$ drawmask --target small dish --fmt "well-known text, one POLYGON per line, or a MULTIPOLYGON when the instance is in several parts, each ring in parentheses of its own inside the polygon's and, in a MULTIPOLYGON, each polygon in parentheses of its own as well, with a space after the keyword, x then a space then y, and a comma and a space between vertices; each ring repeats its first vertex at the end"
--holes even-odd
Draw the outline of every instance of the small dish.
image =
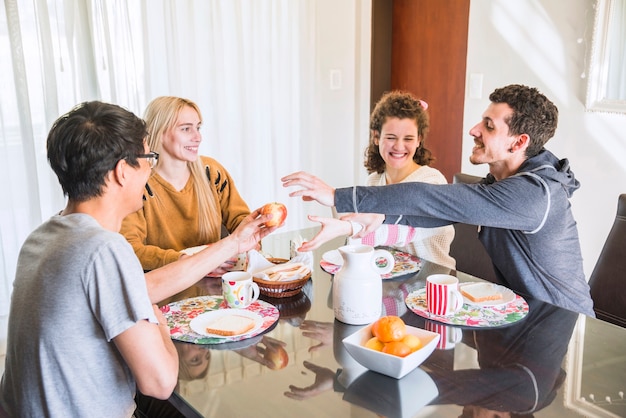
POLYGON ((205 330, 211 323, 222 317, 230 315, 238 315, 248 317, 254 321, 254 327, 242 334, 234 335, 232 337, 250 334, 259 329, 263 324, 263 318, 256 313, 243 309, 220 309, 218 310, 210 311, 199 315, 190 321, 189 326, 191 330, 198 334, 205 336, 221 338, 225 338, 225 336, 216 334, 209 333, 205 330))
POLYGON ((341 255, 338 250, 334 249, 336 250, 331 250, 326 252, 322 255, 322 259, 327 262, 331 264, 333 264, 337 266, 342 266, 343 262, 343 259, 341 255))
POLYGON ((205 245, 199 245, 201 246, 192 247, 181 250, 180 252, 186 255, 188 255, 190 256, 195 254, 203 250, 209 246, 205 245))
POLYGON ((393 378, 400 379, 423 363, 431 354, 434 350, 440 338, 440 334, 414 327, 406 326, 407 333, 417 336, 422 342, 422 347, 405 357, 400 357, 367 348, 363 345, 372 337, 371 330, 372 324, 366 326, 358 331, 343 339, 343 343, 349 353, 355 360, 368 369, 393 378))

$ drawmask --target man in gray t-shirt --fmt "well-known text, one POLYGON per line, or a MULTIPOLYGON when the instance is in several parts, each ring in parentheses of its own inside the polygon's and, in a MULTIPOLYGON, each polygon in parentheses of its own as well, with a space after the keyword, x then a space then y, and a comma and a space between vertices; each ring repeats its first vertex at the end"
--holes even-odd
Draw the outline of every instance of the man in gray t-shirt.
POLYGON ((261 227, 272 215, 260 216, 259 210, 253 211, 230 236, 192 257, 187 257, 145 275, 132 247, 119 232, 123 218, 141 208, 144 186, 159 155, 149 150, 145 140, 147 134, 144 121, 121 107, 100 102, 85 102, 55 121, 47 140, 48 160, 69 200, 65 209, 32 232, 23 245, 18 260, 9 318, 5 371, 0 382, 0 416, 31 417, 131 417, 135 411, 134 397, 137 388, 145 395, 167 400, 178 381, 178 355, 171 340, 168 326, 156 303, 190 286, 227 259, 254 247, 262 238, 277 229, 261 227))

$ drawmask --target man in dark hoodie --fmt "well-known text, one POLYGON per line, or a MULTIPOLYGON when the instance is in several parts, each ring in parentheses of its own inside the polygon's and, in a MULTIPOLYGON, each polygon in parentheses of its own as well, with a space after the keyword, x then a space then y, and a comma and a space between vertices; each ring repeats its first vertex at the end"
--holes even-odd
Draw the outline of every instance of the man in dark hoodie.
POLYGON ((405 224, 415 227, 436 227, 460 222, 479 226, 479 238, 491 256, 498 279, 513 290, 570 310, 594 316, 593 305, 583 271, 581 253, 576 223, 573 217, 569 198, 580 185, 570 168, 567 158, 560 160, 543 146, 555 134, 559 113, 555 105, 536 89, 520 85, 510 85, 495 90, 490 96, 491 103, 483 114, 482 120, 469 131, 475 143, 470 159, 471 164, 489 164, 489 174, 478 184, 460 184, 438 185, 423 183, 409 183, 372 187, 332 188, 316 177, 304 172, 293 173, 281 179, 284 187, 301 186, 300 190, 291 192, 290 196, 300 196, 306 200, 315 200, 327 206, 335 206, 338 212, 353 212, 340 220, 310 216, 311 220, 322 223, 322 229, 313 239, 301 247, 299 251, 308 251, 337 236, 355 233, 357 238, 373 231, 384 222, 405 224), (363 229, 355 228, 360 223, 363 229))

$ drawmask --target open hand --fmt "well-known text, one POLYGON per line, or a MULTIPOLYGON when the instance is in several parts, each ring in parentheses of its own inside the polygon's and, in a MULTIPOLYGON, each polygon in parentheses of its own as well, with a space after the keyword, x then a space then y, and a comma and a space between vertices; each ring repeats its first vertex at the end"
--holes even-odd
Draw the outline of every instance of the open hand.
POLYGON ((315 380, 312 385, 302 388, 291 385, 289 387, 290 391, 283 394, 290 399, 300 400, 304 400, 318 395, 325 392, 333 389, 335 373, 330 369, 318 366, 305 360, 303 363, 304 367, 311 371, 315 374, 315 380))
POLYGON ((352 227, 349 222, 333 218, 328 218, 310 215, 308 219, 314 222, 319 222, 321 225, 321 230, 310 240, 302 244, 298 251, 302 252, 311 251, 317 248, 324 243, 329 241, 334 238, 344 235, 348 235, 351 233, 352 227))
POLYGON ((258 248, 260 242, 263 238, 276 230, 280 226, 268 227, 264 226, 266 222, 273 218, 271 214, 261 215, 260 208, 258 208, 245 218, 242 221, 232 234, 224 239, 235 239, 238 245, 236 253, 243 253, 249 250, 258 248))
POLYGON ((307 201, 314 200, 323 205, 330 207, 334 206, 335 189, 328 185, 318 178, 308 173, 300 171, 281 178, 284 187, 300 186, 301 189, 290 193, 289 196, 294 197, 301 196, 303 200, 307 201))

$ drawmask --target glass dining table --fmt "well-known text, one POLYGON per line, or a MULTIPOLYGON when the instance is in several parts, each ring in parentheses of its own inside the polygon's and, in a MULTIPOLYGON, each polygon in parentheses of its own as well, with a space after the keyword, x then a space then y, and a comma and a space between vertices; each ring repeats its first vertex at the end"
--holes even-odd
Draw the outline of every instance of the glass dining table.
MULTIPOLYGON (((421 292, 427 276, 437 273, 455 274, 462 283, 482 280, 420 259, 418 271, 383 280, 382 315, 398 315, 409 325, 440 333, 441 337, 438 347, 418 368, 401 379, 394 379, 363 368, 344 348, 342 339, 362 328, 335 320, 332 308, 332 276, 319 265, 324 254, 341 246, 345 240, 335 239, 313 252, 312 277, 298 294, 284 298, 259 298, 278 309, 279 319, 264 332, 246 340, 222 344, 199 344, 174 340, 180 359, 179 383, 170 400, 185 416, 202 417, 485 417, 524 416, 549 417, 626 417, 626 329, 568 311, 521 294, 523 312, 494 319, 479 310, 467 314, 476 318, 459 322, 429 319, 405 303, 406 296, 421 292)), ((289 258, 292 241, 302 238, 310 239, 317 230, 312 228, 289 232, 276 232, 263 240, 263 252, 277 258, 289 258)), ((206 278, 167 303, 205 295, 221 295, 220 278, 206 278)))

